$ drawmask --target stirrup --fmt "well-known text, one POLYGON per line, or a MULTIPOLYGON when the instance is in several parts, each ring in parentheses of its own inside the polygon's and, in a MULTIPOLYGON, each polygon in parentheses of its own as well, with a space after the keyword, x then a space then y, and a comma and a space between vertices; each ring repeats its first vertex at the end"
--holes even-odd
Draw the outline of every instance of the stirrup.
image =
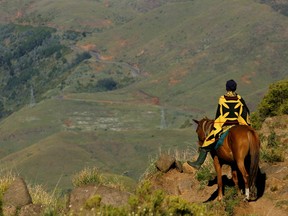
POLYGON ((188 165, 189 165, 198 170, 200 169, 201 165, 196 164, 197 160, 196 162, 187 161, 188 165))

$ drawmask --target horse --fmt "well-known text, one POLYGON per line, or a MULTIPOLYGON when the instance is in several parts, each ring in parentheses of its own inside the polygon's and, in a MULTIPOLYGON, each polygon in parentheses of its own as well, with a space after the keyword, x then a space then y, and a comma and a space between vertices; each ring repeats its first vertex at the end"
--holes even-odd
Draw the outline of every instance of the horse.
MULTIPOLYGON (((255 130, 251 127, 247 125, 235 125, 229 129, 228 135, 225 138, 222 145, 218 148, 211 151, 210 153, 213 159, 215 169, 217 174, 218 194, 218 200, 221 201, 223 197, 223 191, 222 174, 222 165, 225 164, 230 165, 232 172, 232 179, 239 193, 241 192, 238 182, 237 170, 241 173, 244 181, 245 187, 245 201, 253 200, 257 200, 257 191, 255 183, 259 168, 260 140, 255 130)), ((192 120, 198 125, 196 131, 198 137, 198 141, 199 147, 203 145, 204 141, 213 128, 214 120, 211 120, 206 117, 198 121, 194 119, 192 120)))

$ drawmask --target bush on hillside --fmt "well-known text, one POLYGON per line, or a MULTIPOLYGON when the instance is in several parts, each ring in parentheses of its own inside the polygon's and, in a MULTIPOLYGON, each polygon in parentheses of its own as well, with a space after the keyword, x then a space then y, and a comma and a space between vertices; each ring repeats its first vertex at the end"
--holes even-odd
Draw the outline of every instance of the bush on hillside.
POLYGON ((87 84, 82 84, 78 79, 77 84, 78 84, 77 88, 77 92, 89 92, 91 93, 96 92, 100 92, 111 91, 119 88, 118 82, 117 82, 112 78, 102 78, 104 79, 99 79, 95 84, 94 80, 87 84))
POLYGON ((201 167, 201 168, 196 174, 196 179, 199 181, 200 185, 200 189, 206 186, 207 185, 209 181, 213 179, 213 177, 217 175, 215 171, 213 163, 210 161, 206 163, 201 167))
POLYGON ((131 196, 129 200, 129 206, 130 210, 127 212, 132 212, 132 215, 148 215, 213 215, 212 211, 208 211, 205 205, 197 204, 192 204, 184 200, 177 196, 171 196, 167 195, 164 191, 160 190, 155 190, 149 181, 143 181, 139 186, 136 191, 135 195, 131 196))
POLYGON ((83 61, 91 58, 92 57, 90 53, 88 52, 84 52, 82 53, 78 53, 71 63, 68 68, 72 68, 78 65, 83 61))
POLYGON ((74 187, 77 187, 90 184, 100 184, 102 180, 102 176, 98 169, 99 168, 92 167, 94 168, 86 168, 82 170, 78 173, 75 174, 72 178, 72 183, 74 187))
POLYGON ((16 178, 18 176, 16 175, 12 172, 2 173, 1 171, 0 186, 0 200, 2 200, 2 197, 5 192, 16 178))
POLYGON ((257 129, 259 129, 266 118, 279 115, 288 114, 288 79, 284 80, 271 84, 267 93, 264 97, 262 101, 260 103, 255 113, 252 114, 251 118, 253 126, 257 129))
POLYGON ((285 158, 284 155, 285 150, 285 146, 281 145, 277 136, 274 130, 272 130, 272 131, 268 137, 261 136, 261 152, 260 157, 261 155, 261 161, 267 162, 268 163, 283 162, 285 158))
POLYGON ((101 79, 97 82, 96 87, 96 89, 99 91, 109 91, 113 90, 117 88, 117 82, 113 80, 115 79, 111 78, 103 78, 105 79, 101 79))
POLYGON ((82 37, 80 36, 84 35, 79 32, 71 30, 68 30, 64 32, 63 35, 63 39, 68 40, 77 41, 82 37))

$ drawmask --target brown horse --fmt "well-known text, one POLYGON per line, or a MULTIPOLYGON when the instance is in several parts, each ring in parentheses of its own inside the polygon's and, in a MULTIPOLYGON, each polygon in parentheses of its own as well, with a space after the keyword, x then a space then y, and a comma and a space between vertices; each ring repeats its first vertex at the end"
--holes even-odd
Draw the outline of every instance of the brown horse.
MULTIPOLYGON (((244 181, 245 187, 245 200, 256 199, 257 195, 255 184, 256 178, 258 172, 259 166, 260 142, 259 138, 257 134, 254 129, 249 126, 245 125, 238 125, 231 127, 228 134, 225 138, 222 145, 217 149, 210 152, 214 162, 214 166, 217 174, 218 194, 218 200, 221 200, 223 197, 223 193, 222 189, 223 185, 222 180, 222 165, 227 164, 231 166, 232 172, 232 178, 239 193, 240 191, 238 183, 237 169, 241 172, 244 181), (251 198, 250 195, 250 189, 251 191, 251 198)), ((198 125, 196 131, 198 135, 198 141, 200 146, 202 146, 205 139, 213 128, 214 121, 207 118, 205 118, 199 121, 193 119, 198 125)))

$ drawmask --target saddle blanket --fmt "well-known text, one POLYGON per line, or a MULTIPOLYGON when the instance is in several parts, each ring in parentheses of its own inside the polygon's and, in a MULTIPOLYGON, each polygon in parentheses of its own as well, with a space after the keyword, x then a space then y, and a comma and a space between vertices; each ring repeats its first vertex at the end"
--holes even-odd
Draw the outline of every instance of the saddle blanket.
POLYGON ((223 133, 220 135, 220 137, 216 143, 215 147, 214 147, 216 151, 221 145, 222 147, 225 138, 228 134, 229 133, 229 129, 227 130, 223 133))

